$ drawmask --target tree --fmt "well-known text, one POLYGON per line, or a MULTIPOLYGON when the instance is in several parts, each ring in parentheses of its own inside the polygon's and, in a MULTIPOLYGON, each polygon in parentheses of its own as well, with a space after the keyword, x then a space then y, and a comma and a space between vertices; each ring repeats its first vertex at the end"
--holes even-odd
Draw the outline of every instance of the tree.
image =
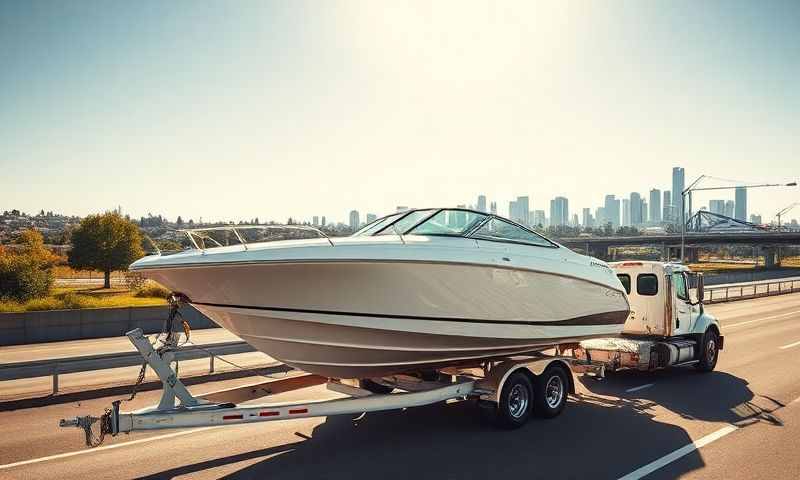
POLYGON ((145 255, 142 246, 142 238, 138 227, 133 223, 124 219, 117 213, 107 213, 100 215, 91 215, 82 220, 79 226, 72 231, 71 238, 72 247, 68 255, 69 265, 80 270, 98 270, 104 272, 104 288, 110 288, 110 276, 112 271, 126 269, 130 263, 145 255))
POLYGON ((181 216, 178 216, 176 222, 177 227, 179 227, 179 228, 183 226, 184 222, 181 216))
POLYGON ((30 299, 47 295, 54 282, 52 268, 57 259, 44 245, 43 238, 40 232, 31 229, 22 232, 17 241, 20 246, 16 253, 0 251, 0 298, 12 298, 18 301, 26 301, 30 299))

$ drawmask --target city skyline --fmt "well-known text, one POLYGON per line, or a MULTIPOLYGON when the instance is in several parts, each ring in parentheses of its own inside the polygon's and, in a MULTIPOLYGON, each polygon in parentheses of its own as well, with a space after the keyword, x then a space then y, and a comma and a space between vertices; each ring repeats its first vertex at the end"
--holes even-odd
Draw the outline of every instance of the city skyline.
MULTIPOLYGON (((503 208, 518 196, 529 196, 531 209, 549 211, 549 201, 558 196, 568 197, 572 211, 601 205, 605 193, 628 199, 630 191, 673 190, 664 180, 673 165, 685 166, 687 183, 701 173, 755 182, 795 180, 797 169, 800 62, 795 61, 800 3, 736 3, 736 8, 718 8, 711 3, 639 2, 573 7, 566 2, 428 3, 377 4, 280 2, 171 4, 147 2, 0 2, 0 56, 4 61, 0 79, 0 164, 0 207, 34 212, 45 207, 83 216, 121 203, 134 218, 151 212, 197 219, 305 218, 323 214, 343 222, 352 208, 387 214, 397 205, 458 205, 480 193, 503 208)), ((748 209, 768 217, 800 197, 797 189, 770 189, 748 192, 748 209)))

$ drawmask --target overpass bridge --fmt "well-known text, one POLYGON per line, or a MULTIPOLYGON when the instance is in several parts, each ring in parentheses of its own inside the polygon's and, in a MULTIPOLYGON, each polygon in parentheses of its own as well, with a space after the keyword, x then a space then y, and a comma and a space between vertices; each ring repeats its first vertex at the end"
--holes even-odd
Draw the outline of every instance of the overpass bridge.
MULTIPOLYGON (((704 247, 727 246, 733 245, 750 246, 765 258, 764 264, 766 267, 779 266, 781 259, 781 247, 790 246, 800 246, 800 231, 757 231, 751 232, 686 232, 685 237, 686 254, 688 262, 696 261, 698 250, 704 247)), ((616 255, 615 248, 630 246, 646 246, 660 248, 662 260, 680 259, 681 234, 671 234, 641 235, 637 236, 579 237, 560 238, 558 242, 572 249, 580 250, 590 255, 605 259, 614 259, 616 255)))

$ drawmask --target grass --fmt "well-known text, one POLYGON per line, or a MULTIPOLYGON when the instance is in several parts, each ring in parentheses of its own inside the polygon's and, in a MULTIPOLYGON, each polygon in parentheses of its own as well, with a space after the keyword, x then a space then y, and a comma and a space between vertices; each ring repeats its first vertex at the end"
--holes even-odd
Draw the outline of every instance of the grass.
POLYGON ((0 300, 0 312, 17 312, 72 309, 129 307, 165 305, 168 290, 155 283, 148 282, 142 289, 136 291, 120 288, 104 289, 100 288, 72 287, 54 288, 49 296, 30 300, 26 302, 18 302, 10 300, 0 300))

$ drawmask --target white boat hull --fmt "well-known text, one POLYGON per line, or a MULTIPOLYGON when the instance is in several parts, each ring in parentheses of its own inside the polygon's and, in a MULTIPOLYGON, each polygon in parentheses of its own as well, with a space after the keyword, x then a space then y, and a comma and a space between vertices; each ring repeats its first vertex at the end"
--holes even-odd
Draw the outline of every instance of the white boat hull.
POLYGON ((425 369, 542 349, 558 344, 619 334, 628 315, 628 301, 619 289, 583 278, 544 271, 489 265, 447 262, 378 260, 326 261, 305 261, 179 266, 143 270, 144 274, 169 288, 187 295, 196 308, 258 349, 290 365, 312 373, 339 378, 364 378, 425 369))

